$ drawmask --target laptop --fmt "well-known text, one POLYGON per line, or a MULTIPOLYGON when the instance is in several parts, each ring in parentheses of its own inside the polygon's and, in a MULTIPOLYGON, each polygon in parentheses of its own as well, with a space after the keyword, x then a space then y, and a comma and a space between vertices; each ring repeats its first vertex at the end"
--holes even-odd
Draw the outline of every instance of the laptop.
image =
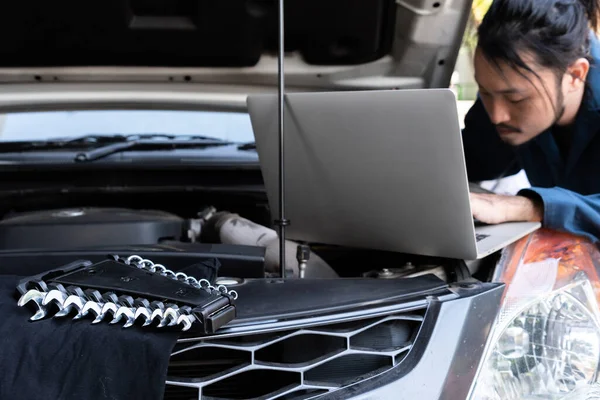
MULTIPOLYGON (((286 238, 300 241, 468 260, 480 259, 522 238, 540 227, 539 223, 520 222, 495 225, 475 224, 471 211, 468 181, 455 96, 449 89, 411 89, 405 90, 289 93, 284 96, 285 156, 285 216, 291 223, 286 229, 286 238)), ((277 94, 248 95, 247 102, 269 204, 274 217, 279 216, 279 160, 278 101, 277 94)))

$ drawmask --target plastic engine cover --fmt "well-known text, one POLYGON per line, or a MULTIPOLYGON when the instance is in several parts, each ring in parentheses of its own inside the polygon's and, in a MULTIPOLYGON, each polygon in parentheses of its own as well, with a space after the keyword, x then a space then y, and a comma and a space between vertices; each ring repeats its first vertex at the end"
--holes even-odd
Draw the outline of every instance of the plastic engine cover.
POLYGON ((150 210, 138 210, 114 208, 75 208, 22 213, 14 215, 0 221, 0 250, 21 249, 61 249, 106 246, 117 245, 156 244, 164 240, 178 240, 182 235, 184 220, 172 214, 160 211, 150 210))

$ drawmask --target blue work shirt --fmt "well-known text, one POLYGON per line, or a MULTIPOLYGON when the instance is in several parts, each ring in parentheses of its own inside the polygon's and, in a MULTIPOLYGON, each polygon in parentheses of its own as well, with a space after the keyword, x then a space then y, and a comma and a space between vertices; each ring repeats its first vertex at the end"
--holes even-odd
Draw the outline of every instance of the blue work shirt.
POLYGON ((493 179, 514 174, 523 169, 526 173, 532 187, 519 192, 520 195, 536 198, 543 202, 544 214, 542 225, 548 228, 584 236, 595 242, 600 240, 600 42, 594 37, 591 42, 591 59, 587 80, 587 88, 570 134, 572 135, 569 153, 563 158, 551 128, 526 143, 516 147, 502 142, 479 98, 466 115, 463 137, 467 169, 469 180, 473 182, 493 179))

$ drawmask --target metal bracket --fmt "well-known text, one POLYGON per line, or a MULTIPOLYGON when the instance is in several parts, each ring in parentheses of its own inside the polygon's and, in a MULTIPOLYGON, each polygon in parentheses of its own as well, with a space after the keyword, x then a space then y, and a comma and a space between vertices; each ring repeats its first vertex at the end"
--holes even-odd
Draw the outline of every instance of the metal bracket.
POLYGON ((279 13, 278 30, 279 38, 278 61, 278 101, 279 135, 279 219, 275 220, 275 224, 279 226, 279 249, 280 255, 279 259, 280 267, 280 274, 282 279, 286 278, 285 251, 285 227, 289 225, 290 221, 285 218, 285 166, 284 159, 285 155, 284 140, 284 93, 285 89, 284 70, 284 60, 285 56, 284 49, 284 0, 279 0, 279 13))

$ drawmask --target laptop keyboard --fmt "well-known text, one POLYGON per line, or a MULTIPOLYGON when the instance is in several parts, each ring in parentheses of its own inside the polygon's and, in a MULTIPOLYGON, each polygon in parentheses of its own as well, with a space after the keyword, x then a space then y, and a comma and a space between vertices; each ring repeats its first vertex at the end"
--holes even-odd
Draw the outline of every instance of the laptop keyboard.
POLYGON ((478 242, 490 236, 490 235, 478 233, 476 233, 476 241, 478 242))

